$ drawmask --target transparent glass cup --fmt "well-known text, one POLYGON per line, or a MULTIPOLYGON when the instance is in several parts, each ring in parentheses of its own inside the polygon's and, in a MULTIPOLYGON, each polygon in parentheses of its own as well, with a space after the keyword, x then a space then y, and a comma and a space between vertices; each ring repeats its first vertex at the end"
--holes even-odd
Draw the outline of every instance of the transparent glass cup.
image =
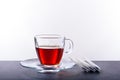
POLYGON ((72 40, 68 39, 63 36, 55 34, 43 34, 39 35, 36 35, 34 38, 36 52, 40 63, 42 68, 44 69, 40 70, 40 72, 56 72, 60 71, 60 67, 59 69, 60 63, 64 53, 71 53, 73 48, 73 44, 72 40))

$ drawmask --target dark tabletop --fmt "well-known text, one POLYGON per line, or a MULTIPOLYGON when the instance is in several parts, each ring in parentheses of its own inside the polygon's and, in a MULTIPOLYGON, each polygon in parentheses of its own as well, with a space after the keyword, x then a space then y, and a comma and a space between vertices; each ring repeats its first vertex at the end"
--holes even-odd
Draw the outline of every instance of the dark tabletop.
POLYGON ((99 73, 86 73, 82 72, 82 71, 78 66, 74 66, 73 68, 65 70, 63 70, 57 73, 46 73, 42 74, 37 72, 36 70, 28 68, 22 67, 19 62, 21 61, 0 61, 0 80, 120 80, 120 61, 95 61, 95 63, 101 67, 102 71, 99 73))

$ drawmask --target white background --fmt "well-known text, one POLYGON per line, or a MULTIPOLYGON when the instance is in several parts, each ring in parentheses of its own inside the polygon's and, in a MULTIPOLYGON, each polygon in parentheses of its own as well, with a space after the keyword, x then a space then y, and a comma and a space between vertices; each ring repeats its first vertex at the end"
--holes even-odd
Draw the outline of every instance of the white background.
POLYGON ((118 0, 0 0, 0 60, 22 60, 31 58, 36 57, 36 55, 34 47, 34 43, 33 39, 34 35, 38 34, 53 33, 57 34, 64 35, 68 38, 72 39, 74 43, 74 49, 72 54, 77 55, 81 57, 88 57, 89 59, 98 60, 120 60, 120 1, 118 0))

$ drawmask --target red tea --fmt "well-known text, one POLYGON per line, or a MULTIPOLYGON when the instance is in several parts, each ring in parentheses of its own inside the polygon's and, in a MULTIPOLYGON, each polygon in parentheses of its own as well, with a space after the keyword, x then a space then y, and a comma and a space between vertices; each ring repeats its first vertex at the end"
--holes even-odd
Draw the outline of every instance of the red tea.
POLYGON ((40 59, 41 64, 46 65, 55 65, 59 64, 63 54, 63 48, 55 47, 38 47, 40 48, 36 48, 36 50, 38 55, 39 61, 40 59))

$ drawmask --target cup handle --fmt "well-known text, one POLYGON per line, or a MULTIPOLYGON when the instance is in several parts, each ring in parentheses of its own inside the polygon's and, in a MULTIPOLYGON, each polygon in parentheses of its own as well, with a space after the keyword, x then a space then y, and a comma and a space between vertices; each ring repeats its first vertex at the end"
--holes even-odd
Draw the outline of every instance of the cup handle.
POLYGON ((72 40, 70 39, 65 39, 65 48, 66 46, 66 42, 68 42, 69 43, 67 49, 65 49, 65 53, 72 53, 73 47, 74 45, 72 40))

